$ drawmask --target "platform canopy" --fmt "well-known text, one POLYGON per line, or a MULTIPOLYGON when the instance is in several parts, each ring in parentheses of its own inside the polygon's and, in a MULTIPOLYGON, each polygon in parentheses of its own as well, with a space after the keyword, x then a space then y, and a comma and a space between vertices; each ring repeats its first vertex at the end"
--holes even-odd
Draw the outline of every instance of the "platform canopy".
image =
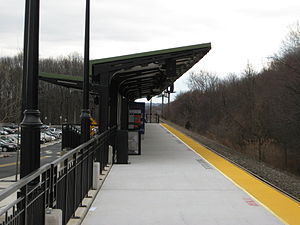
MULTIPOLYGON (((131 100, 133 100, 144 97, 150 98, 159 94, 171 85, 181 76, 191 68, 211 50, 211 43, 201 44, 153 51, 115 57, 99 59, 90 61, 90 74, 91 78, 90 83, 90 94, 99 94, 99 85, 102 74, 109 73, 111 83, 113 83, 121 95, 131 100)), ((74 76, 59 74, 45 73, 41 72, 39 77, 42 80, 65 87, 78 89, 82 89, 83 85, 83 77, 79 76, 74 76)))

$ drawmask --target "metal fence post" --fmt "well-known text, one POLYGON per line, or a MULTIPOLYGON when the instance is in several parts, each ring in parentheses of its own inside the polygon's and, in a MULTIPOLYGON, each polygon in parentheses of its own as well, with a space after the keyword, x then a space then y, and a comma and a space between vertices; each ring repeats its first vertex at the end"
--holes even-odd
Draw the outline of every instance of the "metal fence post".
POLYGON ((68 160, 67 158, 64 162, 64 165, 65 169, 64 167, 65 172, 64 170, 65 176, 65 194, 64 198, 65 196, 64 203, 64 208, 63 213, 64 215, 63 220, 65 225, 67 221, 68 201, 68 160))
MULTIPOLYGON (((74 196, 73 194, 74 200, 74 209, 78 208, 77 207, 77 195, 76 197, 77 191, 77 178, 76 180, 77 174, 77 154, 76 152, 73 156, 73 160, 74 164, 73 162, 74 170, 74 196)), ((73 217, 76 217, 75 212, 74 210, 73 217)))

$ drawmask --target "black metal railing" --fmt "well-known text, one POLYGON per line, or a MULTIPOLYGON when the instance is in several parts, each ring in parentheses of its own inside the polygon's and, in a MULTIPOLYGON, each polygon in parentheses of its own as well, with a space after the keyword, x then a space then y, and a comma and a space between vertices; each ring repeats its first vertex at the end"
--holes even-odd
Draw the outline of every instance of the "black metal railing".
POLYGON ((0 209, 0 225, 30 225, 34 224, 45 225, 45 215, 47 208, 61 209, 63 214, 63 224, 65 225, 71 217, 75 217, 75 212, 78 207, 82 205, 83 199, 88 195, 88 191, 92 189, 93 167, 93 163, 95 158, 95 154, 99 154, 99 151, 107 151, 102 156, 100 160, 101 167, 106 166, 108 159, 104 158, 108 155, 108 149, 102 147, 108 145, 109 141, 116 135, 116 129, 115 127, 99 135, 94 136, 91 140, 66 153, 66 154, 49 164, 43 166, 33 173, 20 180, 0 193, 0 201, 10 197, 16 196, 10 204, 0 209))
POLYGON ((145 119, 147 123, 159 123, 160 121, 160 115, 156 113, 154 114, 145 114, 145 119))

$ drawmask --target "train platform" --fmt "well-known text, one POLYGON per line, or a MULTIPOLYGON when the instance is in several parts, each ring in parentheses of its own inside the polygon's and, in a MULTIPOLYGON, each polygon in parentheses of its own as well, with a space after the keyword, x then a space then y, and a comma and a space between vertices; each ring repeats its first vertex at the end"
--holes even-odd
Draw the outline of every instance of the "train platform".
POLYGON ((261 224, 265 225, 282 224, 300 224, 300 205, 296 202, 255 178, 202 146, 198 143, 166 124, 147 124, 145 137, 142 143, 142 156, 130 156, 130 164, 113 166, 84 220, 82 225, 153 225, 180 225, 184 224, 193 225, 228 225, 261 224))

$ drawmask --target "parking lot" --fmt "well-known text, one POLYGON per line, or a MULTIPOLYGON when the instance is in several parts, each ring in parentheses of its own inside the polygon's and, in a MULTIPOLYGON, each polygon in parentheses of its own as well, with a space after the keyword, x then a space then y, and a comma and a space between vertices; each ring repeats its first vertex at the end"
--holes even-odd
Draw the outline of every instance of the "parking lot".
MULTIPOLYGON (((1 124, 0 127, 0 179, 1 179, 15 175, 19 171, 20 153, 20 149, 21 137, 20 132, 21 130, 19 126, 14 124, 1 124)), ((61 155, 61 139, 62 133, 61 129, 55 127, 51 127, 44 125, 41 129, 40 141, 41 145, 41 165, 52 161, 61 155)))
MULTIPOLYGON (((21 134, 20 136, 21 131, 20 127, 18 125, 11 123, 7 123, 9 124, 4 124, 0 125, 0 152, 15 152, 20 148, 21 138, 21 134)), ((50 127, 44 124, 41 128, 40 139, 40 143, 43 144, 56 141, 61 139, 62 135, 62 133, 61 129, 54 127, 50 127)))
MULTIPOLYGON (((17 166, 17 156, 18 152, 8 152, 6 153, 0 153, 1 157, 0 158, 0 179, 7 177, 12 176, 16 174, 17 166)), ((54 160, 59 157, 60 157, 61 153, 61 142, 62 141, 58 140, 50 143, 42 144, 41 147, 41 157, 40 155, 41 161, 41 165, 48 163, 54 160)))

